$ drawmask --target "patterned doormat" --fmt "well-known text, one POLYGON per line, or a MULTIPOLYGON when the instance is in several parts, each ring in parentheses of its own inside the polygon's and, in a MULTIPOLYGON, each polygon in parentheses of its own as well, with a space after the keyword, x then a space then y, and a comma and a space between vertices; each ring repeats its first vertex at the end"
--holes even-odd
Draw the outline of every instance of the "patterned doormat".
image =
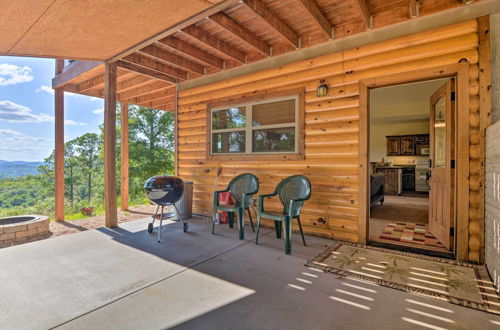
POLYGON ((367 280, 388 287, 471 308, 485 311, 496 314, 500 314, 500 298, 491 280, 485 267, 425 256, 372 247, 364 247, 347 243, 337 243, 306 264, 306 266, 348 277, 352 277, 367 280))
POLYGON ((404 223, 399 222, 395 223, 389 223, 386 227, 383 232, 380 236, 380 239, 390 240, 405 243, 411 243, 431 247, 444 248, 443 244, 441 244, 433 234, 429 232, 426 224, 410 223, 404 223))

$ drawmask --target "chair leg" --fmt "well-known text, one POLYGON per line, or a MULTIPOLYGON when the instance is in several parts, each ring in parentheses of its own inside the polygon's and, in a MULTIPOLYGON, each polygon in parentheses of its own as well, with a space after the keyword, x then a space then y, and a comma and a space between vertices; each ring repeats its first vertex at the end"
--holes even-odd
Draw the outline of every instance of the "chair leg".
POLYGON ((238 210, 238 223, 239 235, 239 239, 242 240, 244 239, 244 209, 240 208, 238 210))
POLYGON ((275 226, 276 236, 278 239, 281 239, 282 227, 281 221, 273 221, 275 222, 275 226))
POLYGON ((291 241, 292 229, 291 218, 290 218, 287 216, 283 222, 284 222, 285 236, 285 254, 290 255, 291 253, 291 241))
POLYGON ((232 228, 234 227, 234 212, 228 212, 229 227, 232 228))
POLYGON ((251 215, 250 208, 247 208, 247 210, 249 217, 250 222, 252 229, 253 232, 255 232, 255 230, 252 217, 251 215))
POLYGON ((258 244, 259 234, 259 233, 261 218, 259 214, 257 216, 257 224, 256 239, 256 244, 258 244))
POLYGON ((299 227, 303 242, 304 246, 307 246, 306 243, 302 227, 300 219, 300 216, 298 216, 297 219, 299 227))
POLYGON ((213 215, 212 231, 212 234, 215 234, 215 224, 217 220, 216 221, 217 217, 217 211, 215 211, 213 215))

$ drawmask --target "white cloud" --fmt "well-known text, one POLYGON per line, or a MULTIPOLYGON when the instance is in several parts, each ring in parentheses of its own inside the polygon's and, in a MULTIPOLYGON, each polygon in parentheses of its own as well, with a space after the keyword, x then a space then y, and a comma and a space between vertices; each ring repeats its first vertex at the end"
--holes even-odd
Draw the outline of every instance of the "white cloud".
MULTIPOLYGON (((13 122, 26 122, 33 123, 54 122, 54 117, 48 114, 44 113, 34 114, 31 109, 25 106, 20 105, 10 101, 0 101, 0 121, 13 122)), ((84 123, 82 123, 71 120, 65 120, 65 125, 87 125, 84 123)))
POLYGON ((98 108, 100 109, 96 109, 92 111, 94 114, 102 114, 104 113, 104 109, 102 108, 98 108))
MULTIPOLYGON (((65 92, 65 95, 76 97, 84 97, 89 99, 90 100, 94 101, 103 100, 101 98, 86 95, 73 93, 71 92, 65 92)), ((54 90, 52 87, 45 85, 41 85, 40 87, 36 89, 36 92, 44 92, 48 93, 52 95, 54 94, 54 90)))
POLYGON ((34 77, 31 74, 31 68, 27 66, 20 67, 15 65, 4 63, 0 63, 0 86, 10 85, 32 81, 34 77))
POLYGON ((35 137, 26 135, 20 132, 8 129, 0 129, 0 154, 2 154, 2 158, 8 160, 17 160, 34 161, 41 160, 48 156, 53 148, 53 140, 45 137, 35 137))
POLYGON ((46 85, 42 85, 42 86, 39 87, 41 88, 37 88, 36 91, 37 92, 43 91, 53 95, 54 93, 54 89, 46 85))

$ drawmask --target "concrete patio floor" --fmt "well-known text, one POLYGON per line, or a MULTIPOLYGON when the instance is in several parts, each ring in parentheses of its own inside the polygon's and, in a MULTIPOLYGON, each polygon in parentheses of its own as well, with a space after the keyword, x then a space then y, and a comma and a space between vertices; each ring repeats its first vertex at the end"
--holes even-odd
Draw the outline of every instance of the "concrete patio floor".
POLYGON ((177 224, 166 224, 161 244, 156 242, 156 234, 152 235, 146 232, 147 219, 124 223, 112 230, 103 228, 8 248, 0 249, 0 329, 41 329, 57 327, 71 329, 163 329, 168 328, 191 329, 419 329, 487 329, 500 327, 500 317, 486 313, 347 278, 343 278, 304 267, 305 261, 312 258, 334 242, 316 237, 306 237, 309 246, 303 247, 299 235, 294 235, 291 257, 284 254, 282 241, 275 238, 274 231, 264 228, 260 244, 256 246, 251 228, 246 226, 246 241, 238 240, 237 229, 229 229, 227 225, 217 225, 215 236, 210 234, 211 223, 200 218, 190 220, 190 231, 185 235, 177 224))

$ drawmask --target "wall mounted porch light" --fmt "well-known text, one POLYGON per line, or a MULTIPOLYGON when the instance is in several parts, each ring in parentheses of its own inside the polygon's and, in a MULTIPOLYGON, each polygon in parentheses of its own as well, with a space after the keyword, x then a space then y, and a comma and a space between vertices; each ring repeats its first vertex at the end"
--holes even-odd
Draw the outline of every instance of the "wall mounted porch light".
POLYGON ((320 97, 324 97, 328 95, 328 85, 326 84, 324 79, 322 79, 321 81, 320 79, 320 84, 317 88, 317 96, 320 97))

